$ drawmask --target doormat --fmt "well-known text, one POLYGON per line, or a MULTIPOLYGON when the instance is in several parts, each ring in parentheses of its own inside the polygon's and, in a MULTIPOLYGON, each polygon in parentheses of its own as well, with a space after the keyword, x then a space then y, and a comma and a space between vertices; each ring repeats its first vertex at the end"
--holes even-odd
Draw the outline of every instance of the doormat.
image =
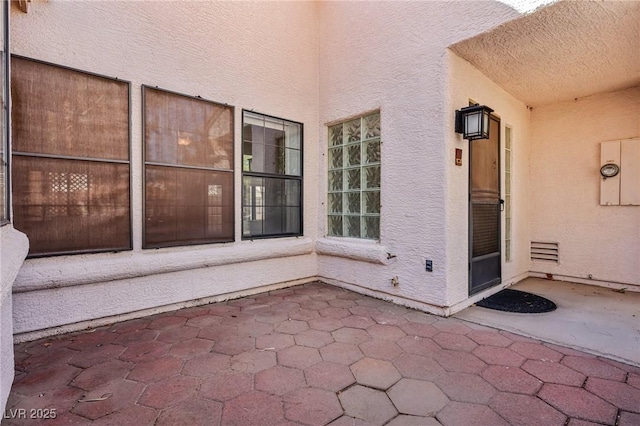
POLYGON ((480 301, 475 305, 490 309, 502 311, 520 313, 542 313, 554 311, 557 307, 555 303, 543 297, 534 294, 512 289, 505 289, 480 301))

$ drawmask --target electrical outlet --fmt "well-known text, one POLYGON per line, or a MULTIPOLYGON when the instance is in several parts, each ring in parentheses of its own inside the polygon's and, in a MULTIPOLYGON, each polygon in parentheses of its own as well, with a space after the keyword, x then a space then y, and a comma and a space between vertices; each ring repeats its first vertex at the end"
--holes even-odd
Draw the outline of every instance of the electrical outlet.
POLYGON ((433 272, 433 264, 432 260, 427 259, 426 262, 426 271, 429 272, 433 272))

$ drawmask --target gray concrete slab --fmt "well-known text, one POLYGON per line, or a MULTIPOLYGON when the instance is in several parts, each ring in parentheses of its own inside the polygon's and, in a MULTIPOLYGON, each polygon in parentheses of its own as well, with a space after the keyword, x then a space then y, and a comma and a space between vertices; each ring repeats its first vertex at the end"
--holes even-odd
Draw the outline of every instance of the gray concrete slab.
POLYGON ((553 281, 529 277, 511 288, 526 291, 546 297, 558 305, 558 309, 554 312, 539 314, 522 314, 502 312, 475 306, 470 307, 456 314, 457 318, 480 324, 501 329, 555 343, 640 366, 640 293, 629 292, 621 293, 611 289, 560 281, 553 281))

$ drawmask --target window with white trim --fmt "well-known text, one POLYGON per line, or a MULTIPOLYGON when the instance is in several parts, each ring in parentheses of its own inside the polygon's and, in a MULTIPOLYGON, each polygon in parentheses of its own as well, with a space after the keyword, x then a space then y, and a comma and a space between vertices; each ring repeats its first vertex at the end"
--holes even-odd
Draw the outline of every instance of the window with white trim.
POLYGON ((337 236, 378 240, 380 236, 381 186, 381 158, 380 113, 376 112, 334 125, 329 127, 328 170, 328 218, 327 235, 337 236))
POLYGON ((509 127, 505 127, 505 189, 504 193, 505 205, 505 259, 507 262, 511 261, 511 251, 512 215, 511 196, 512 174, 512 129, 509 127))

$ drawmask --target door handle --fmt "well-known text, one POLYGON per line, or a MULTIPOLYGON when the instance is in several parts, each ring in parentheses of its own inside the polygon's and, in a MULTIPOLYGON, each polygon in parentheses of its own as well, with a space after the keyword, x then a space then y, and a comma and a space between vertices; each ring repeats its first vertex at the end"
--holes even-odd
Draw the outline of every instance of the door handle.
POLYGON ((500 199, 499 201, 500 205, 500 211, 504 211, 505 201, 504 199, 500 199))

